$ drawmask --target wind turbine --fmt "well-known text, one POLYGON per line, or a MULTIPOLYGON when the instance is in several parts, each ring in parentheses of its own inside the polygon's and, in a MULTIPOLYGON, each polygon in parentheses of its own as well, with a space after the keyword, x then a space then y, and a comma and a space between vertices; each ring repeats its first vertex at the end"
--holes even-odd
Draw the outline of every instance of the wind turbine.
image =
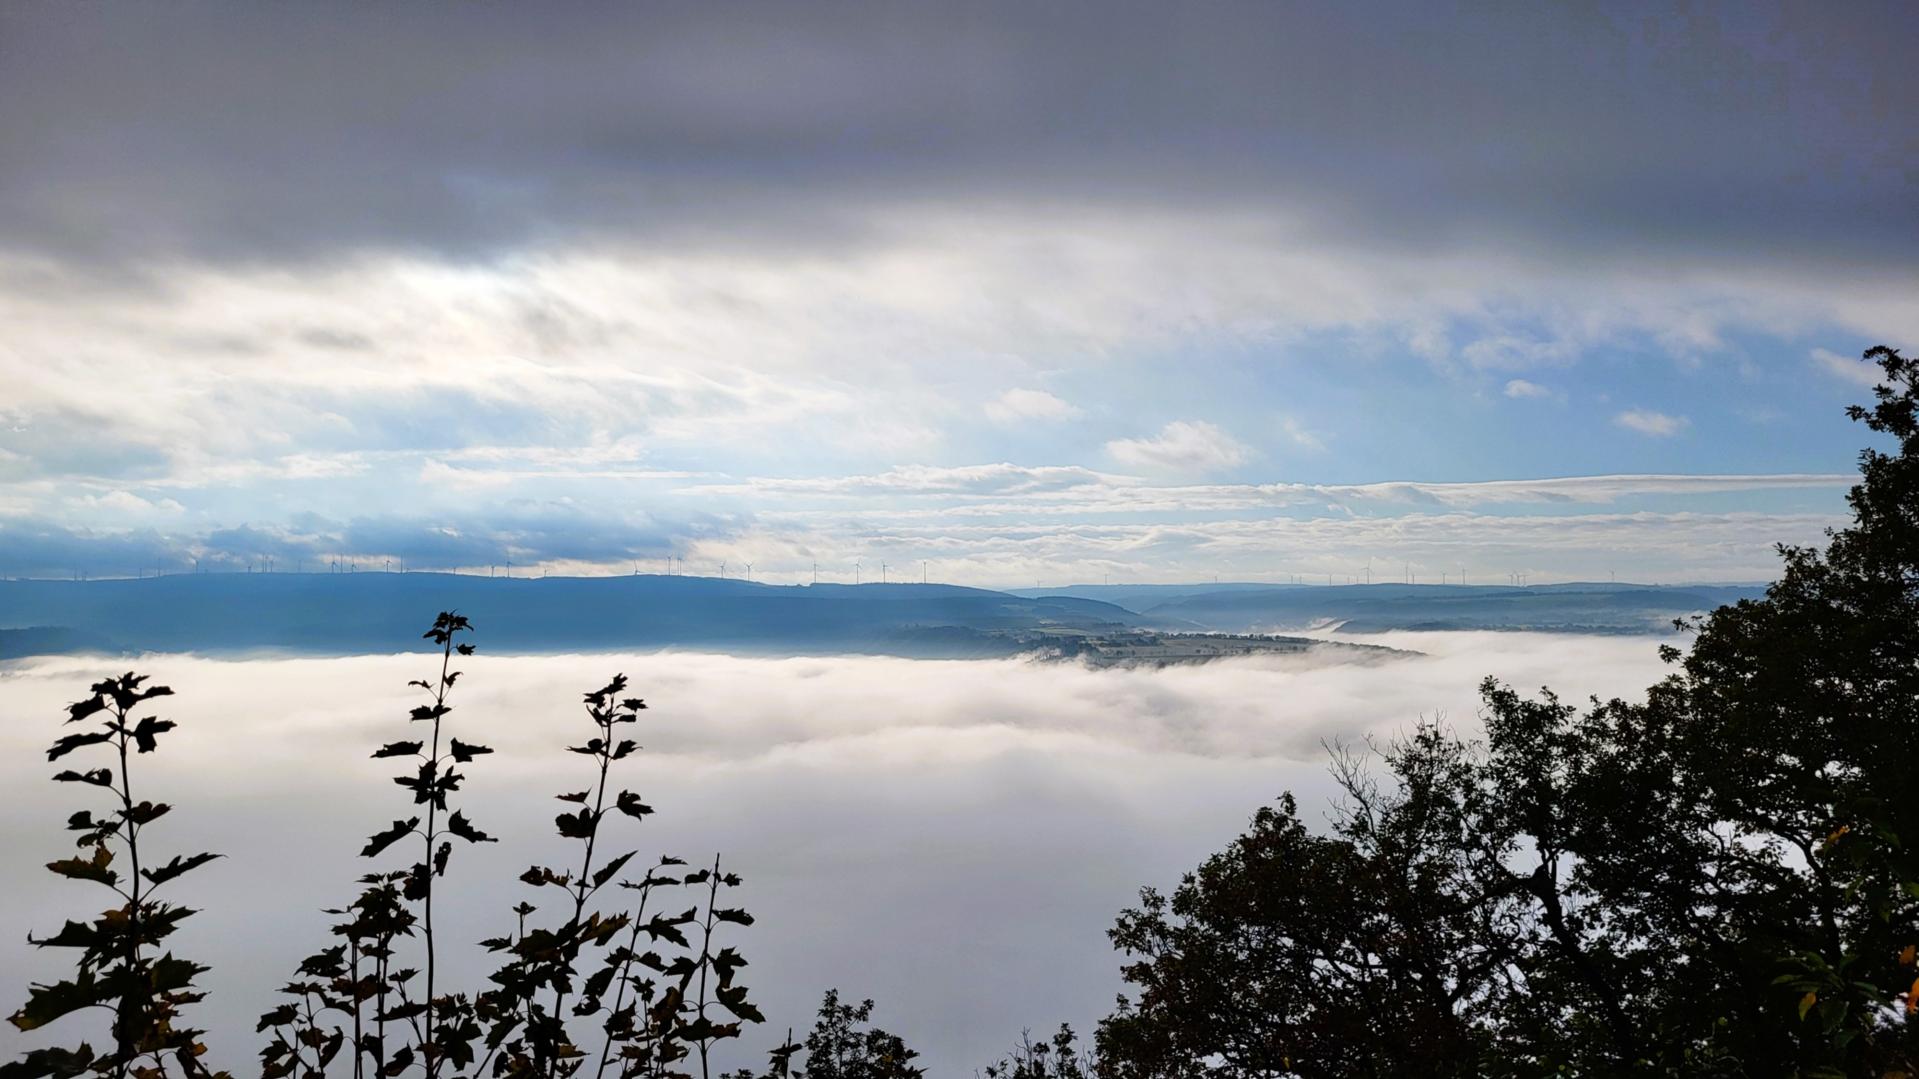
POLYGON ((745 563, 746 571, 745 580, 750 583, 752 579, 751 577, 752 563, 745 563))
POLYGON ((857 560, 855 563, 855 569, 856 585, 860 584, 860 575, 861 565, 857 560))

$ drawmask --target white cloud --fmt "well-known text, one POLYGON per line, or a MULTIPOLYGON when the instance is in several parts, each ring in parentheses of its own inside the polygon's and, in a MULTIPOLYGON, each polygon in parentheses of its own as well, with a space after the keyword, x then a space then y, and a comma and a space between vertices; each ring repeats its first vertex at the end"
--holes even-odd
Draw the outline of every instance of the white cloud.
MULTIPOLYGON (((0 543, 14 572, 38 572, 20 560, 83 520, 88 530, 57 542, 73 549, 59 556, 114 573, 169 551, 172 561, 229 558, 278 549, 288 564, 303 551, 439 559, 433 565, 485 565, 505 544, 514 563, 565 573, 631 572, 632 559, 675 555, 700 563, 753 562, 758 578, 777 583, 803 583, 813 563, 868 561, 930 562, 933 579, 962 585, 1006 586, 1035 580, 1199 580, 1221 573, 1260 579, 1280 570, 1345 576, 1354 556, 1415 560, 1424 572, 1453 571, 1463 559, 1477 575, 1526 567, 1539 579, 1590 579, 1620 565, 1657 580, 1757 580, 1776 572, 1773 542, 1818 543, 1822 529, 1842 522, 1840 492, 1857 480, 1851 474, 1605 475, 1449 483, 1172 483, 1072 466, 901 466, 880 473, 814 477, 753 477, 715 484, 710 476, 613 471, 588 455, 573 463, 591 483, 619 485, 630 494, 612 504, 671 508, 666 514, 622 515, 601 501, 525 498, 575 484, 563 461, 544 461, 524 478, 500 472, 504 497, 493 507, 342 521, 258 519, 239 536, 222 534, 201 510, 163 520, 96 508, 80 513, 73 493, 48 480, 30 487, 38 496, 16 505, 0 498, 0 543), (1704 494, 1769 491, 1773 513, 1676 513, 1704 494), (472 542, 449 549, 421 533, 432 522, 461 521, 472 542)), ((473 488, 448 467, 433 483, 467 499, 473 488)))
POLYGON ((1647 409, 1630 409, 1616 415, 1613 420, 1617 425, 1651 437, 1671 437, 1686 429, 1691 424, 1687 418, 1647 409))
POLYGON ((686 494, 819 495, 1011 495, 1075 489, 1091 485, 1130 482, 1124 478, 1076 466, 1025 466, 1003 463, 945 467, 916 465, 900 466, 875 474, 830 477, 781 478, 754 478, 738 484, 715 484, 684 488, 686 494))
POLYGON ((548 248, 477 266, 374 253, 339 263, 235 269, 193 264, 150 266, 153 288, 128 288, 70 271, 0 261, 0 274, 45 279, 45 287, 0 291, 0 319, 10 327, 0 375, 8 390, 0 447, 51 474, 93 475, 86 461, 42 447, 75 444, 111 421, 107 442, 131 446, 172 476, 220 465, 421 440, 445 449, 641 438, 651 447, 707 448, 750 429, 790 461, 799 449, 882 453, 894 460, 940 445, 943 431, 985 406, 994 417, 1064 418, 1072 404, 1030 386, 1035 367, 1094 369, 1159 349, 1221 341, 1285 341, 1333 330, 1416 344, 1429 363, 1522 364, 1566 362, 1623 340, 1650 339, 1696 354, 1726 327, 1773 335, 1834 323, 1890 338, 1919 323, 1912 291, 1838 276, 1809 280, 1675 261, 1656 270, 1590 260, 1574 267, 1519 252, 1458 245, 1414 252, 1326 244, 1300 215, 1149 212, 1104 205, 955 207, 879 203, 862 209, 856 239, 820 244, 797 271, 791 254, 689 245, 548 248), (406 414, 458 399, 457 423, 419 425, 406 414))
POLYGON ((1168 424, 1153 438, 1112 440, 1106 443, 1105 449, 1114 459, 1133 467, 1162 472, 1203 473, 1228 469, 1242 464, 1250 458, 1251 450, 1215 425, 1204 421, 1175 421, 1168 424))
POLYGON ((77 509, 119 517, 147 518, 152 517, 170 517, 182 515, 186 511, 180 502, 170 498, 149 499, 127 490, 120 489, 108 491, 98 495, 85 495, 74 500, 77 509))
POLYGON ((1313 579, 1358 577, 1369 557, 1391 563, 1410 562, 1422 581, 1458 571, 1464 561, 1471 580, 1486 584, 1512 571, 1527 571, 1536 582, 1603 579, 1612 570, 1623 580, 1656 582, 1769 580, 1779 572, 1775 543, 1817 544, 1826 529, 1844 522, 1837 514, 1787 513, 1587 512, 1505 515, 1453 511, 1306 517, 1250 513, 1225 519, 1183 520, 1184 498, 1165 489, 1157 513, 1130 519, 1098 514, 1044 517, 961 513, 949 508, 853 515, 840 511, 764 513, 746 530, 694 541, 687 556, 694 564, 752 560, 771 581, 804 582, 812 559, 834 567, 823 579, 852 581, 852 561, 928 562, 931 581, 990 587, 1095 581, 1110 572, 1113 582, 1189 582, 1202 579, 1281 580, 1294 573, 1313 579))
POLYGON ((1840 355, 1824 348, 1814 348, 1810 355, 1814 366, 1822 372, 1857 386, 1871 388, 1883 381, 1883 372, 1877 365, 1840 355))
POLYGON ((1297 448, 1316 453, 1324 453, 1328 448, 1323 439, 1303 426, 1294 417, 1283 417, 1281 428, 1289 441, 1297 448))
POLYGON ((1554 392, 1541 385, 1524 379, 1515 378, 1505 383, 1504 392, 1506 397, 1514 399, 1526 399, 1549 398, 1554 396, 1554 392))
POLYGON ((1014 387, 986 404, 984 410, 988 418, 1000 423, 1013 423, 1025 420, 1058 420, 1071 418, 1082 414, 1079 408, 1047 391, 1014 387))

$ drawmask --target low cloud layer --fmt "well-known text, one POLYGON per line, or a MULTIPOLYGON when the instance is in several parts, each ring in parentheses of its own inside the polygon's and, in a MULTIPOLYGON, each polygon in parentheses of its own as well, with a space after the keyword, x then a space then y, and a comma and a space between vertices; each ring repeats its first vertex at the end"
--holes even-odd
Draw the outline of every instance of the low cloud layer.
MULTIPOLYGON (((101 495, 107 506, 79 511, 88 523, 68 523, 47 510, 0 517, 0 577, 120 577, 161 573, 417 569, 597 575, 672 571, 717 576, 723 565, 755 564, 755 579, 776 583, 852 580, 854 563, 925 566, 929 580, 1001 588, 1080 581, 1191 582, 1218 576, 1247 580, 1357 578, 1369 563, 1408 564, 1422 581, 1463 573, 1482 583, 1525 572, 1536 581, 1606 578, 1652 582, 1769 580, 1777 570, 1776 543, 1818 544, 1855 477, 1837 474, 1591 476, 1469 483, 1275 484, 1180 483, 1074 467, 1027 467, 1003 463, 945 468, 907 465, 880 473, 822 477, 756 477, 726 484, 695 476, 621 480, 655 510, 568 496, 507 499, 496 507, 446 508, 430 519, 403 513, 338 520, 303 511, 280 523, 217 528, 163 505, 101 495)), ((565 489, 565 473, 548 473, 542 483, 565 489)))
MULTIPOLYGON (((1119 983, 1103 930, 1141 884, 1165 885, 1238 833, 1256 807, 1292 788, 1312 820, 1326 803, 1325 742, 1391 736, 1427 714, 1473 729, 1477 679, 1494 673, 1525 689, 1549 682, 1568 696, 1632 694, 1661 674, 1652 641, 1514 634, 1404 634, 1376 640, 1428 654, 1370 666, 1272 658, 1157 671, 1103 671, 1027 662, 955 663, 862 658, 757 660, 707 655, 473 657, 458 687, 455 729, 501 750, 473 766, 465 805, 502 843, 456 860, 454 883, 482 882, 446 916, 450 940, 494 935, 522 891, 510 878, 549 853, 550 793, 575 787, 578 761, 559 748, 582 729, 577 694, 624 670, 651 705, 631 781, 661 812, 628 836, 641 851, 699 855, 719 848, 749 882, 741 898, 760 920, 739 942, 752 964, 745 973, 774 1023, 804 1025, 824 987, 879 999, 881 1020, 926 1051, 935 1075, 971 1074, 1029 1028, 1070 1020, 1084 1030, 1107 1008, 1119 983)), ((183 723, 158 755, 140 759, 142 789, 180 806, 154 840, 229 855, 185 882, 180 900, 207 910, 177 938, 181 952, 212 964, 214 1053, 236 1065, 252 1054, 259 995, 321 941, 322 907, 343 899, 359 840, 400 808, 369 748, 399 735, 423 656, 249 662, 153 655, 135 664, 178 691, 161 712, 183 723)), ((56 735, 61 706, 108 669, 98 660, 64 658, 0 664, 0 685, 13 719, 0 735, 0 856, 10 868, 0 921, 15 930, 3 964, 15 981, 52 973, 56 958, 20 945, 18 930, 50 927, 81 889, 32 869, 61 851, 73 790, 46 782, 40 749, 56 735)), ((0 1052, 40 1043, 7 1029, 0 1052)))

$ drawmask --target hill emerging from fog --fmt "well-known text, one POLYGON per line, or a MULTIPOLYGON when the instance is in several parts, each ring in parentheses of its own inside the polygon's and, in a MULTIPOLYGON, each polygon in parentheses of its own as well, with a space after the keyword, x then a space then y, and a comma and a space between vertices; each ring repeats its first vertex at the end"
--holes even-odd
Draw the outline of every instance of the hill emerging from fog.
MULTIPOLYGON (((1763 585, 1654 586, 1617 583, 1571 583, 1525 587, 1392 584, 1276 587, 1263 589, 1195 590, 1140 609, 1146 622, 1171 627, 1192 623, 1225 633, 1268 633, 1330 628, 1351 634, 1395 630, 1514 630, 1591 633, 1657 633, 1670 629, 1672 620, 1764 594, 1763 585)), ((1090 598, 1099 592, 1086 588, 1077 594, 1090 598)))
MULTIPOLYGON (((1490 629, 1614 633, 1660 632, 1676 618, 1759 593, 1757 586, 1558 585, 1523 588, 1486 586, 1124 585, 1005 592, 936 584, 772 585, 708 577, 648 575, 571 578, 498 578, 443 573, 267 574, 192 575, 92 581, 0 580, 0 658, 52 653, 174 651, 230 654, 256 651, 338 655, 418 649, 420 629, 439 610, 457 610, 473 619, 489 652, 539 653, 677 648, 766 655, 865 653, 928 658, 977 658, 1027 653, 1088 654, 1080 645, 1098 639, 1109 654, 1131 652, 1138 637, 1173 634, 1280 634, 1307 629, 1348 631, 1490 629)), ((1208 645, 1235 650, 1274 651, 1270 641, 1258 646, 1208 645)), ((1153 644, 1158 653, 1204 652, 1153 644)))
POLYGON ((756 654, 857 653, 958 657, 1022 652, 1006 634, 1046 630, 1108 633, 1142 626, 1139 615, 1113 604, 1070 597, 1030 599, 993 591, 933 584, 775 586, 720 578, 654 575, 578 578, 501 578, 437 573, 275 574, 183 575, 132 580, 0 582, 0 655, 52 651, 285 651, 326 654, 378 653, 418 648, 421 630, 439 610, 456 610, 472 619, 488 651, 534 653, 678 647, 756 654))

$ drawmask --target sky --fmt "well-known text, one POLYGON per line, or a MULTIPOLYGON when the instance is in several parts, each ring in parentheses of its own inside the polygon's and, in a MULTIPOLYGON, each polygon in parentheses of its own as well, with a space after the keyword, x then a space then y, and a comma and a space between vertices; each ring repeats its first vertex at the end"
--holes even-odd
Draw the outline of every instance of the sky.
MULTIPOLYGON (((746 882, 733 896, 757 921, 727 940, 749 960, 740 977, 769 1020, 743 1039, 754 1065, 791 1023, 803 1038, 825 989, 878 1002, 875 1021, 924 1054, 929 1076, 973 1076, 1030 1030, 1042 1037, 1064 1020, 1086 1035, 1119 994, 1121 961, 1104 934, 1144 885, 1164 889, 1244 829, 1255 809, 1291 789, 1307 824, 1320 829, 1334 810, 1327 743, 1393 739, 1425 715, 1474 733, 1476 680, 1495 671, 1520 688, 1550 681, 1567 696, 1630 694, 1664 674, 1654 638, 1515 633, 1415 633, 1368 639, 1421 651, 1382 666, 1316 657, 1264 657, 1177 668, 1116 670, 1018 660, 940 662, 864 657, 769 659, 695 654, 506 657, 489 655, 464 660, 449 719, 455 735, 496 749, 466 769, 460 808, 498 843, 456 851, 436 907, 441 977, 462 988, 480 983, 494 958, 466 944, 502 933, 513 903, 541 898, 514 879, 529 865, 556 861, 552 794, 583 785, 582 759, 560 749, 585 723, 577 693, 623 670, 650 704, 637 733, 645 747, 615 773, 658 812, 637 826, 620 817, 604 841, 644 865, 663 853, 698 861, 718 851, 746 882)), ((177 690, 159 713, 180 723, 138 767, 142 792, 176 807, 143 841, 166 857, 208 849, 226 856, 181 879, 171 899, 200 911, 168 944, 210 968, 192 1021, 209 1029, 210 1067, 239 1069, 264 1041, 252 1022, 303 958, 326 945, 324 914, 369 865, 356 851, 406 805, 370 748, 403 736, 426 656, 227 660, 167 654, 142 658, 141 670, 177 690)), ((64 818, 87 799, 48 780, 42 749, 58 730, 51 719, 0 725, 0 866, 27 867, 71 854, 64 818)), ((21 934, 55 929, 86 890, 46 872, 10 872, 0 903, 8 924, 6 1006, 26 980, 52 979, 72 957, 24 946, 21 934)), ((0 665, 0 692, 19 716, 53 717, 101 672, 91 658, 45 657, 0 665)), ((0 1023, 0 1054, 76 1040, 67 1022, 26 1034, 0 1023)))
POLYGON ((332 566, 741 574, 776 583, 851 579, 855 562, 967 585, 1350 578, 1372 563, 1478 578, 1761 581, 1775 571, 1775 542, 1811 542, 1837 520, 1863 433, 1842 411, 1870 393, 1869 345, 1919 346, 1919 86, 1908 75, 1919 19, 1905 4, 1238 4, 214 5, 5 5, 0 25, 0 577, 332 566))

